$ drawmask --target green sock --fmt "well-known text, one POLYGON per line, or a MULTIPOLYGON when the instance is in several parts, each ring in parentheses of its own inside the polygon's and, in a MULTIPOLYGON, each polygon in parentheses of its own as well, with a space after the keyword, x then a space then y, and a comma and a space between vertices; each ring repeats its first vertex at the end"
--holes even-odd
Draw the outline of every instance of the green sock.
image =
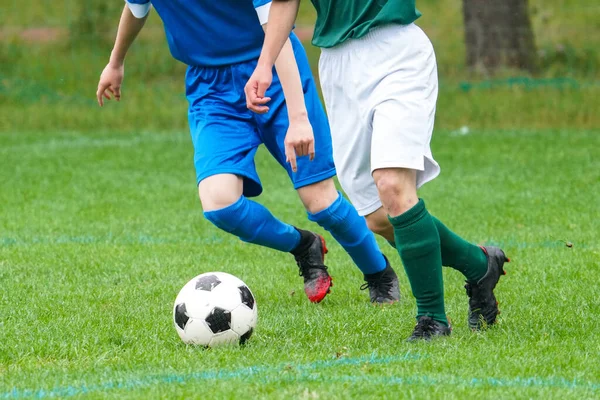
POLYGON ((435 320, 448 325, 444 304, 443 284, 440 239, 434 221, 425 207, 424 201, 420 199, 418 203, 409 210, 396 217, 388 217, 394 228, 396 247, 401 258, 417 303, 417 318, 427 315, 435 320))
POLYGON ((444 265, 460 271, 466 277, 469 282, 476 283, 487 273, 487 259, 485 254, 480 247, 466 241, 446 227, 443 223, 436 218, 432 216, 440 238, 442 263, 444 265))

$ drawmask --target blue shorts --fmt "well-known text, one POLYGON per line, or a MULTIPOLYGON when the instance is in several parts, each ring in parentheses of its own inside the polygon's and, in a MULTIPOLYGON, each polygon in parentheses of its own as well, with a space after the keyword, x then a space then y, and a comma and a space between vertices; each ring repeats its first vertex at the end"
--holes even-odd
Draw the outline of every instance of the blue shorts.
POLYGON ((285 170, 297 189, 335 176, 330 130, 326 115, 320 101, 305 52, 299 40, 292 34, 292 42, 302 81, 309 118, 312 125, 315 139, 315 157, 312 162, 306 157, 297 158, 297 172, 293 173, 289 164, 285 162, 284 141, 289 123, 283 90, 275 73, 272 85, 266 94, 272 99, 268 105, 270 109, 268 113, 262 115, 256 114, 247 109, 245 100, 244 87, 256 67, 256 60, 222 67, 189 67, 186 76, 186 93, 189 103, 189 122, 194 149, 194 161, 198 183, 209 176, 225 173, 235 174, 244 178, 244 195, 250 197, 259 195, 262 191, 262 186, 255 167, 254 158, 258 148, 262 143, 285 170))

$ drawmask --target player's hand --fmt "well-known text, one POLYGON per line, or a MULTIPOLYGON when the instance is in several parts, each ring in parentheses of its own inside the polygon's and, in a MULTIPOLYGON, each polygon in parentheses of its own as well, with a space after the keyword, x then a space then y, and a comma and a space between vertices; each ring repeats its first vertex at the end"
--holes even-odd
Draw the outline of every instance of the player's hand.
POLYGON ((247 106, 247 108, 256 113, 260 114, 264 114, 269 111, 269 107, 264 104, 268 103, 271 99, 270 97, 265 97, 266 92, 272 82, 272 67, 270 68, 260 65, 257 66, 245 87, 245 91, 247 106))
POLYGON ((123 64, 115 66, 109 63, 104 69, 100 77, 96 94, 98 103, 102 107, 104 104, 104 99, 110 100, 112 99, 111 94, 118 101, 120 101, 121 95, 121 87, 124 76, 124 68, 123 64))
POLYGON ((297 157, 309 156, 311 161, 313 160, 315 155, 314 138, 312 127, 307 117, 303 117, 296 120, 291 120, 284 142, 286 159, 286 162, 290 163, 293 172, 297 172, 297 157))

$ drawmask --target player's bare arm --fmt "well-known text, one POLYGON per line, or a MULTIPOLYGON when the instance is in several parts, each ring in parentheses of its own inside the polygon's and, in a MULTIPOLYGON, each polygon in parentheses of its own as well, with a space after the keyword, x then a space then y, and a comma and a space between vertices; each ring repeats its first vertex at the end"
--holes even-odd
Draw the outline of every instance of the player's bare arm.
POLYGON ((266 32, 265 39, 259 60, 257 66, 248 83, 247 88, 252 89, 246 91, 247 101, 251 104, 261 104, 261 100, 265 97, 265 93, 272 81, 272 68, 275 63, 291 32, 298 12, 299 4, 300 0, 275 0, 272 3, 269 15, 269 22, 266 32))
POLYGON ((312 128, 308 117, 300 75, 290 40, 288 39, 285 43, 281 52, 275 63, 275 67, 282 86, 288 111, 289 125, 284 142, 285 148, 286 162, 289 162, 294 172, 297 171, 296 157, 309 156, 312 161, 315 155, 314 136, 312 128))
MULTIPOLYGON (((296 157, 307 156, 312 160, 315 154, 314 145, 314 134, 308 118, 308 114, 305 102, 300 74, 291 42, 288 38, 285 42, 275 62, 275 67, 280 80, 286 101, 289 121, 289 125, 285 140, 286 162, 289 162, 294 172, 297 171, 296 157)), ((255 92, 256 88, 249 81, 245 88, 247 100, 247 107, 251 110, 258 113, 264 113, 268 112, 269 108, 266 104, 270 99, 269 97, 263 97, 255 103, 248 102, 249 95, 255 92)), ((264 24, 262 28, 267 29, 268 24, 264 24)))
POLYGON ((96 95, 100 106, 104 106, 104 99, 111 100, 111 93, 118 102, 121 97, 121 86, 124 76, 124 61, 127 53, 131 45, 143 27, 146 21, 149 9, 141 10, 136 8, 136 16, 132 11, 127 4, 125 6, 120 21, 114 46, 108 63, 101 74, 96 95))

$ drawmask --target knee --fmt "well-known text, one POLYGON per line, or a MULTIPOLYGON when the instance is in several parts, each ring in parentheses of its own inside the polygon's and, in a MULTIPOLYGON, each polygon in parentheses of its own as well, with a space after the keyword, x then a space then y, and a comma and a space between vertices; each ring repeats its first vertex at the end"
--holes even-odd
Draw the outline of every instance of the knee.
POLYGON ((402 181, 395 176, 390 174, 382 174, 376 181, 376 186, 381 198, 382 197, 397 197, 403 194, 406 190, 403 186, 402 181))
POLYGON ((236 176, 223 174, 209 177, 201 181, 198 187, 198 192, 202 207, 205 212, 223 209, 232 205, 239 201, 242 195, 243 182, 241 178, 236 176))
POLYGON ((200 193, 199 195, 203 211, 206 212, 215 212, 220 210, 231 206, 237 202, 241 198, 238 196, 237 198, 227 193, 200 193))
POLYGON ((332 178, 297 189, 299 196, 306 210, 311 214, 315 214, 326 209, 336 201, 340 195, 339 195, 332 178))
POLYGON ((400 214, 410 209, 417 203, 418 199, 416 189, 416 172, 407 170, 375 170, 374 177, 380 198, 388 214, 395 216, 400 214))

